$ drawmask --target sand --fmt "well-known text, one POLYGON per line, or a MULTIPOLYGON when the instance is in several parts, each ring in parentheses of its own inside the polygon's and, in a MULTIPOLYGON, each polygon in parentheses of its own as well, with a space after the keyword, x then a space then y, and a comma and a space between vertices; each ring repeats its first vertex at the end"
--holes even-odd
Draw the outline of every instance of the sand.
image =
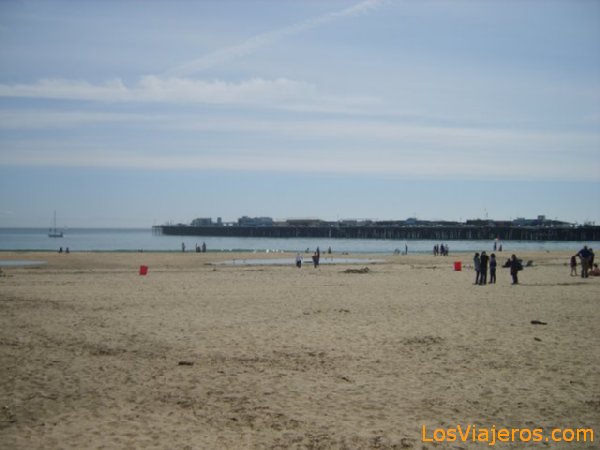
POLYGON ((496 443, 495 448, 598 448, 600 437, 600 278, 569 277, 568 253, 544 253, 519 255, 535 264, 521 272, 521 286, 511 286, 507 269, 498 269, 497 285, 475 287, 473 270, 453 271, 453 261, 460 259, 468 263, 472 255, 428 256, 384 256, 385 263, 369 265, 369 272, 345 273, 361 265, 303 266, 216 266, 211 263, 228 259, 264 258, 265 254, 97 253, 1 253, 0 259, 28 259, 48 261, 43 267, 4 268, 0 281, 0 448, 13 449, 370 449, 491 448, 485 442, 422 442, 422 429, 450 428, 458 426, 536 428, 594 428, 595 443, 496 443), (147 277, 137 274, 142 263, 150 267, 147 277), (547 324, 534 326, 533 319, 547 324))

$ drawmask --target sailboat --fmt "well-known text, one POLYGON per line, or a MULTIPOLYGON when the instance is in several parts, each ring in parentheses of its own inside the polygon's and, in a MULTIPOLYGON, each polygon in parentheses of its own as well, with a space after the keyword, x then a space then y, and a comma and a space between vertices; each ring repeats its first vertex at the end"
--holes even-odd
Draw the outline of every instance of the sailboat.
POLYGON ((58 230, 56 227, 56 212, 54 212, 54 227, 49 230, 48 237, 53 238, 62 238, 63 236, 63 232, 58 230))

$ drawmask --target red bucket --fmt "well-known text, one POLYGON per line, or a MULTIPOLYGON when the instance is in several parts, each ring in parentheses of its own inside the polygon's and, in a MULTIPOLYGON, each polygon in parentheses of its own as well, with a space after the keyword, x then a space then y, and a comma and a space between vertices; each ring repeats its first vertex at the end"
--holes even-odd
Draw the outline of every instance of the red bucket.
POLYGON ((146 275, 148 271, 148 266, 144 265, 141 265, 139 271, 139 275, 146 275))
POLYGON ((462 269, 462 265, 461 261, 455 261, 454 264, 454 270, 457 271, 461 271, 462 269))

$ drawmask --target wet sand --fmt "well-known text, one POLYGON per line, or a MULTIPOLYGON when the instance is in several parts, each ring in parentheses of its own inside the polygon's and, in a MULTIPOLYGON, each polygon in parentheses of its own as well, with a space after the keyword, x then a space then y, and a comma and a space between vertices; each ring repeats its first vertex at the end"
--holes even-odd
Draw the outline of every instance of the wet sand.
MULTIPOLYGON (((124 253, 3 253, 1 259, 48 261, 41 267, 3 267, 0 283, 0 448, 23 449, 247 449, 330 448, 361 449, 490 448, 486 443, 459 442, 435 444, 421 441, 423 424, 429 429, 472 425, 522 428, 595 427, 595 444, 538 443, 496 444, 496 448, 597 448, 600 437, 600 278, 569 277, 569 253, 542 253, 518 255, 535 263, 520 273, 521 285, 512 287, 507 269, 499 268, 497 285, 475 286, 473 270, 453 271, 454 260, 461 259, 468 265, 472 255, 428 256, 383 256, 386 262, 368 265, 369 271, 356 271, 357 265, 302 266, 232 266, 211 264, 232 259, 265 258, 266 254, 124 253), (137 274, 142 263, 150 268, 147 277, 137 274)), ((295 257, 277 254, 268 257, 295 257)))

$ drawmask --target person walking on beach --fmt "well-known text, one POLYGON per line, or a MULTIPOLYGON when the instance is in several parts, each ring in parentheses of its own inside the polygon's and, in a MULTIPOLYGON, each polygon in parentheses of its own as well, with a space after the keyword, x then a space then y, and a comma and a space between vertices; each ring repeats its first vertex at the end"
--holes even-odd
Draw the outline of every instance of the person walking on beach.
POLYGON ((487 255, 485 251, 484 250, 481 254, 480 261, 480 270, 479 285, 483 285, 487 284, 487 274, 489 257, 487 255))
POLYGON ((494 253, 493 252, 490 256, 489 264, 490 274, 490 279, 489 283, 491 284, 495 284, 496 282, 496 270, 497 264, 496 257, 494 253))
POLYGON ((300 269, 302 265, 302 257, 299 252, 298 252, 296 256, 296 267, 300 269))
POLYGON ((319 266, 319 262, 320 256, 317 252, 315 252, 312 257, 313 262, 314 266, 314 268, 317 268, 319 266))
POLYGON ((588 278, 588 272, 590 260, 592 255, 590 251, 587 246, 584 246, 577 254, 579 257, 581 261, 581 277, 584 278, 588 278))
POLYGON ((576 255, 573 255, 570 259, 570 265, 571 271, 570 275, 573 276, 577 276, 577 259, 576 255))
POLYGON ((481 266, 481 262, 479 253, 475 253, 473 260, 473 265, 476 272, 475 285, 478 285, 480 280, 481 266))

